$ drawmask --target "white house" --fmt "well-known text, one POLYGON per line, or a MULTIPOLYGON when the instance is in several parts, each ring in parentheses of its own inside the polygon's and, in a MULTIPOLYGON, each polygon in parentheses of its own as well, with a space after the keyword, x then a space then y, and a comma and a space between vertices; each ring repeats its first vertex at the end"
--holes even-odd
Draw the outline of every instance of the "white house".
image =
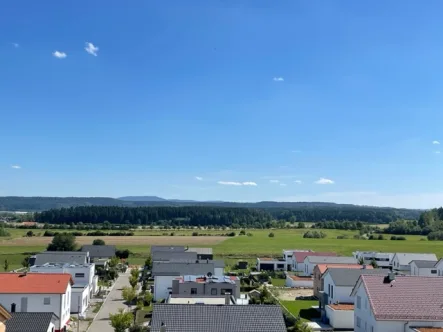
POLYGON ((327 305, 325 309, 328 323, 335 330, 351 330, 354 326, 354 304, 342 304, 339 303, 327 305))
POLYGON ((437 258, 435 254, 429 253, 395 253, 393 258, 392 261, 392 266, 394 270, 401 271, 410 271, 410 262, 414 260, 418 260, 433 261, 437 262, 437 258))
POLYGON ((443 259, 441 259, 435 264, 435 268, 437 269, 437 275, 439 276, 443 276, 443 259))
POLYGON ((443 312, 441 309, 443 306, 443 278, 411 276, 396 276, 393 272, 386 276, 374 275, 362 275, 351 293, 355 297, 354 320, 354 332, 411 332, 423 331, 424 328, 437 327, 443 328, 443 312))
POLYGON ((309 276, 313 274, 313 270, 316 265, 321 264, 357 264, 357 260, 353 257, 346 257, 338 256, 340 257, 328 256, 307 256, 304 260, 304 268, 303 275, 305 276, 309 276))
POLYGON ((11 312, 51 312, 58 317, 55 326, 56 331, 64 330, 70 318, 71 290, 71 285, 73 285, 73 281, 70 274, 19 273, 0 273, 0 303, 11 312))
POLYGON ((307 288, 313 288, 313 278, 310 276, 300 276, 288 274, 286 274, 286 278, 285 285, 286 287, 297 288, 302 288, 300 287, 307 288))
POLYGON ((75 313, 84 314, 89 305, 90 301, 89 293, 89 289, 88 285, 78 285, 78 287, 75 283, 72 287, 71 294, 70 312, 75 313))
POLYGON ((394 253, 390 253, 371 251, 355 251, 357 252, 353 252, 353 256, 360 262, 361 258, 365 262, 363 263, 369 265, 373 261, 375 261, 378 267, 381 268, 390 268, 392 265, 392 260, 394 256, 394 253))
POLYGON ((90 262, 89 252, 69 251, 45 251, 40 253, 35 256, 35 260, 32 265, 42 265, 49 262, 54 263, 67 263, 86 264, 90 262))
POLYGON ((424 276, 437 277, 438 275, 438 270, 436 266, 434 266, 438 263, 435 261, 431 261, 415 260, 410 262, 410 269, 411 275, 416 276, 424 276))
POLYGON ((285 271, 286 269, 286 262, 283 258, 279 258, 258 257, 256 265, 257 271, 263 271, 261 270, 268 271, 285 271))
POLYGON ((292 271, 303 272, 304 272, 305 268, 304 265, 304 261, 307 256, 337 256, 337 254, 333 252, 316 252, 309 250, 296 250, 298 251, 294 251, 292 259, 292 271))

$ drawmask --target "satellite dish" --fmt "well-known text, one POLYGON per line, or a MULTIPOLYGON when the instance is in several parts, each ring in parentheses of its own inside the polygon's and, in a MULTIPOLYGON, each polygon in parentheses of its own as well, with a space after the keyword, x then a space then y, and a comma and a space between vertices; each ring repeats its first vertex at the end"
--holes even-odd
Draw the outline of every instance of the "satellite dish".
POLYGON ((211 278, 212 277, 212 273, 210 272, 208 272, 207 275, 208 278, 211 278))

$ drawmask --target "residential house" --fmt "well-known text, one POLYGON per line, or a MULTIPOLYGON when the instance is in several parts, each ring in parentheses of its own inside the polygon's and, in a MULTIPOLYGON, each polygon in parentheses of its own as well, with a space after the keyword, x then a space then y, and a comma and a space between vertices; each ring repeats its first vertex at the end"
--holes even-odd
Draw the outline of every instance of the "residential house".
POLYGON ((115 256, 116 251, 116 247, 113 245, 83 245, 81 249, 82 252, 89 252, 89 255, 91 262, 95 262, 97 260, 105 259, 107 260, 115 256))
POLYGON ((210 305, 235 305, 236 303, 228 296, 205 296, 203 295, 198 297, 192 296, 177 295, 171 294, 166 302, 166 303, 171 304, 192 304, 203 305, 201 304, 210 305))
POLYGON ((354 322, 354 332, 361 332, 368 331, 375 332, 409 332, 416 331, 425 332, 441 331, 435 328, 443 328, 443 278, 433 277, 407 276, 397 276, 391 272, 387 276, 373 275, 361 275, 351 294, 355 297, 354 322))
POLYGON ((235 299, 240 297, 240 279, 235 276, 217 276, 207 277, 206 275, 202 276, 190 276, 186 275, 177 278, 172 281, 172 286, 171 295, 186 296, 193 296, 197 297, 202 296, 217 296, 224 295, 233 296, 235 299))
POLYGON ((410 274, 414 276, 424 276, 437 277, 438 275, 438 270, 436 266, 437 262, 438 261, 436 261, 414 260, 410 262, 410 274))
MULTIPOLYGON (((322 277, 328 268, 342 268, 355 269, 359 269, 363 268, 363 265, 355 264, 319 264, 314 267, 313 274, 313 280, 314 296, 318 298, 319 298, 320 294, 320 291, 324 290, 323 280, 322 277)), ((370 265, 366 265, 365 268, 368 269, 372 269, 374 268, 370 265)))
POLYGON ((212 248, 199 248, 193 247, 195 248, 187 247, 186 251, 184 252, 195 252, 197 255, 197 259, 202 260, 207 260, 207 259, 211 260, 215 259, 213 257, 213 252, 212 248))
POLYGON ((11 318, 11 314, 0 304, 0 332, 5 332, 6 328, 6 324, 5 326, 6 321, 10 319, 11 318))
POLYGON ((154 251, 151 256, 153 262, 172 261, 177 262, 181 261, 186 262, 194 262, 198 259, 197 257, 197 253, 195 252, 189 252, 183 251, 185 252, 165 251, 154 251))
POLYGON ((441 259, 435 264, 435 268, 437 269, 437 275, 439 276, 443 276, 443 258, 441 259))
POLYGON ((353 252, 353 256, 357 259, 359 263, 363 260, 363 263, 367 265, 371 264, 374 260, 377 265, 378 268, 390 268, 392 265, 392 260, 394 256, 394 253, 390 253, 371 251, 355 251, 357 252, 353 252))
POLYGON ((354 298, 351 294, 354 286, 362 274, 379 275, 384 275, 388 273, 388 270, 378 269, 367 269, 365 268, 359 269, 335 268, 329 269, 329 267, 323 276, 324 284, 324 290, 319 293, 321 294, 319 304, 322 316, 322 320, 329 323, 334 329, 345 328, 352 329, 354 325, 354 317, 352 305, 354 304, 354 298), (336 306, 340 304, 342 305, 346 304, 352 306, 336 306))
POLYGON ((288 273, 286 275, 285 285, 286 287, 297 288, 313 288, 313 278, 310 276, 299 276, 288 273))
POLYGON ((292 270, 295 271, 300 272, 304 272, 305 268, 304 261, 307 256, 324 256, 322 257, 331 256, 337 256, 337 254, 333 252, 323 252, 303 251, 296 251, 298 252, 294 252, 293 259, 293 263, 292 270))
POLYGON ((394 270, 401 271, 410 271, 410 262, 414 260, 418 260, 433 261, 437 262, 437 258, 435 254, 431 253, 395 253, 393 258, 392 261, 392 266, 394 270))
POLYGON ((88 252, 70 251, 46 251, 36 255, 35 260, 31 265, 43 265, 46 263, 59 263, 80 264, 88 264, 90 261, 89 254, 88 252))
POLYGON ((160 252, 180 253, 191 252, 195 253, 198 257, 195 259, 204 260, 206 259, 213 260, 213 255, 212 248, 193 248, 182 246, 151 246, 151 256, 153 257, 153 261, 155 261, 154 256, 155 258, 155 253, 160 252))
POLYGON ((29 273, 0 273, 0 303, 12 313, 19 312, 51 312, 58 317, 55 322, 55 331, 66 331, 66 325, 70 318, 71 288, 73 281, 70 274, 29 273))
POLYGON ((54 332, 56 328, 55 325, 58 319, 58 317, 52 312, 16 312, 11 314, 11 319, 6 321, 6 332, 54 332))
POLYGON ((284 271, 286 268, 286 261, 282 258, 281 258, 280 258, 258 257, 256 265, 257 271, 284 271))
POLYGON ((307 256, 304 260, 304 268, 303 275, 308 276, 312 275, 313 273, 314 267, 319 264, 358 264, 357 260, 353 257, 337 256, 307 256))
POLYGON ((287 331, 280 306, 276 305, 199 305, 177 304, 154 304, 151 325, 151 332, 206 332, 210 331, 225 332, 285 332, 287 331))
POLYGON ((215 276, 223 276, 224 265, 223 261, 208 261, 201 261, 192 263, 184 262, 153 262, 152 275, 154 278, 154 292, 153 296, 154 300, 163 299, 167 299, 172 289, 172 281, 181 276, 188 275, 197 275, 210 277, 215 276))

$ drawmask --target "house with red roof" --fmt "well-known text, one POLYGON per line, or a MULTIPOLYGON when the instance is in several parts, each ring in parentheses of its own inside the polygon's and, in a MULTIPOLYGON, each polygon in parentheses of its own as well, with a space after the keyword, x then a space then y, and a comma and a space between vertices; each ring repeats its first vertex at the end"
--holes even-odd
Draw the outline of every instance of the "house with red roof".
POLYGON ((407 276, 399 276, 392 272, 387 275, 361 275, 352 291, 354 298, 354 332, 361 332, 366 331, 377 332, 443 332, 443 278, 439 277, 407 276))
POLYGON ((55 325, 55 331, 66 331, 66 327, 70 319, 71 293, 71 288, 73 281, 70 274, 28 273, 0 273, 0 303, 8 310, 12 313, 19 312, 48 312, 52 313, 56 316, 55 325))
POLYGON ((293 258, 292 263, 292 270, 295 271, 300 272, 304 272, 305 270, 304 262, 306 257, 309 256, 337 256, 337 254, 333 252, 316 252, 312 251, 308 250, 310 251, 295 251, 292 258, 293 258))

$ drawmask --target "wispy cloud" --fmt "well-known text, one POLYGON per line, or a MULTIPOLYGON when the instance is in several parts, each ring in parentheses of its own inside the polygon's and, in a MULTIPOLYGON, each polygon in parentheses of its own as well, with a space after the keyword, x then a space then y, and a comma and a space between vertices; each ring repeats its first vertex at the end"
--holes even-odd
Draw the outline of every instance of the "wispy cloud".
POLYGON ((99 48, 92 43, 90 42, 86 42, 85 44, 85 48, 84 48, 86 52, 94 56, 97 56, 98 54, 99 48))
POLYGON ((68 55, 64 52, 61 52, 56 50, 56 51, 53 52, 52 55, 57 58, 62 59, 66 58, 67 56, 68 55))
POLYGON ((440 145, 440 142, 437 140, 435 140, 431 143, 435 145, 440 145))
POLYGON ((283 82, 284 80, 284 78, 282 77, 275 77, 274 76, 273 81, 278 82, 283 82))
POLYGON ((295 180, 294 183, 298 184, 302 184, 302 181, 300 180, 295 180))
POLYGON ((334 181, 330 179, 325 178, 321 178, 318 180, 314 182, 317 184, 322 184, 320 185, 330 184, 334 184, 334 181))
POLYGON ((271 183, 275 183, 274 184, 281 182, 278 180, 273 179, 268 181, 271 183))
POLYGON ((284 187, 288 185, 284 183, 280 183, 280 186, 284 187))
POLYGON ((12 44, 15 48, 19 48, 20 45, 17 43, 12 43, 12 44))
POLYGON ((195 179, 199 181, 202 181, 204 179, 202 177, 196 176, 195 175, 195 179))
POLYGON ((226 181, 218 181, 217 183, 221 185, 236 186, 257 186, 257 183, 253 182, 244 182, 226 181))
POLYGON ((440 154, 440 151, 436 150, 438 151, 434 151, 435 154, 440 154))
POLYGON ((16 169, 21 169, 21 166, 19 165, 12 165, 11 168, 16 169))

